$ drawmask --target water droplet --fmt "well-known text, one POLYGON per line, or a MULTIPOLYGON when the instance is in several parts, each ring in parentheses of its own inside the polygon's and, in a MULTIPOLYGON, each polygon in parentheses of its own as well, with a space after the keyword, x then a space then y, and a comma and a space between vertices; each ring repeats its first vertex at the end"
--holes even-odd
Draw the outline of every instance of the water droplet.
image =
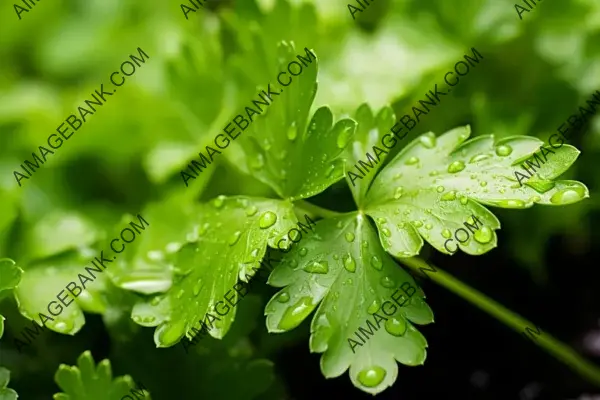
POLYGON ((306 296, 301 298, 298 302, 291 306, 287 308, 282 317, 278 325, 279 329, 288 331, 298 326, 302 321, 305 318, 312 312, 313 306, 310 297, 306 296))
POLYGON ((258 209, 255 205, 249 206, 251 207, 246 208, 245 212, 247 216, 251 216, 255 215, 258 211, 258 209))
POLYGON ((225 198, 225 196, 221 195, 214 199, 212 203, 215 208, 220 208, 223 206, 225 198))
POLYGON ((292 122, 292 123, 288 129, 287 133, 287 137, 290 141, 294 141, 296 139, 298 132, 298 130, 295 122, 292 122))
POLYGON ((308 251, 305 247, 301 247, 303 248, 300 248, 299 252, 300 256, 306 256, 306 255, 308 251))
POLYGON ((438 186, 436 189, 436 191, 439 193, 441 193, 446 189, 442 186, 438 186))
POLYGON ((528 200, 535 203, 536 203, 540 201, 541 199, 541 197, 536 195, 532 197, 528 200))
POLYGON ((394 193, 394 199, 400 199, 403 194, 404 188, 402 186, 398 186, 400 187, 397 187, 394 193))
POLYGON ((394 336, 400 336, 404 335, 407 329, 407 320, 401 317, 397 318, 393 317, 394 318, 388 319, 385 323, 385 328, 387 332, 394 336))
POLYGON ((502 200, 493 202, 489 202, 491 203, 498 206, 508 208, 525 208, 526 204, 526 203, 520 200, 514 200, 511 199, 507 200, 502 200))
POLYGON ((164 253, 161 251, 148 251, 147 254, 147 258, 153 261, 159 261, 163 259, 164 257, 164 253))
POLYGON ((419 162, 419 158, 412 156, 414 157, 410 157, 405 163, 405 165, 414 165, 418 163, 419 162))
POLYGON ((277 296, 276 300, 280 303, 287 303, 290 299, 290 297, 288 293, 286 292, 282 292, 277 296))
POLYGON ((292 268, 295 268, 298 264, 296 260, 295 259, 291 259, 289 263, 292 268))
POLYGON ((505 157, 511 154, 513 150, 511 146, 507 145, 501 145, 497 147, 496 148, 496 154, 499 156, 505 157))
POLYGON ((66 321, 59 321, 54 324, 54 330, 62 333, 66 333, 70 332, 73 328, 73 327, 72 323, 68 320, 66 321))
POLYGON ((376 298, 369 306, 367 310, 367 311, 369 314, 373 314, 377 312, 379 310, 380 306, 379 302, 376 298))
POLYGON ((355 240, 355 235, 351 232, 347 232, 345 235, 345 237, 346 241, 351 243, 352 242, 355 240))
POLYGON ((340 150, 341 149, 345 148, 351 138, 353 133, 353 129, 351 127, 347 127, 341 131, 337 138, 337 146, 340 150))
POLYGON ((261 169, 264 165, 264 159, 263 155, 259 153, 251 162, 251 166, 252 168, 257 170, 261 169))
POLYGON ((452 190, 453 191, 449 191, 449 192, 442 195, 440 199, 443 201, 454 201, 456 198, 456 191, 452 190))
POLYGON ((421 222, 422 221, 416 220, 412 222, 413 226, 416 226, 414 227, 419 228, 423 226, 423 223, 421 222))
POLYGON ((488 182, 487 184, 487 181, 480 181, 479 183, 481 187, 483 187, 487 186, 488 182))
POLYGON ((336 165, 335 164, 331 164, 326 171, 325 176, 328 178, 334 173, 336 169, 336 165))
POLYGON ((200 292, 201 287, 201 285, 202 287, 200 279, 194 286, 193 288, 193 292, 194 296, 198 296, 200 292))
POLYGON ((159 297, 154 297, 150 302, 151 305, 153 306, 157 306, 160 302, 161 298, 159 297))
POLYGON ((337 254, 333 254, 333 259, 335 260, 339 260, 339 255, 337 254))
POLYGON ((313 261, 304 267, 303 270, 310 273, 324 274, 328 272, 328 262, 326 261, 313 261))
POLYGON ((386 228, 382 228, 381 230, 382 234, 386 236, 386 237, 390 237, 391 235, 391 234, 390 230, 386 228))
POLYGON ((481 161, 482 161, 491 157, 491 155, 487 154, 480 154, 474 156, 470 159, 469 163, 475 163, 481 161))
POLYGON ((363 240, 361 243, 361 247, 365 249, 368 248, 369 244, 367 240, 363 240))
POLYGON ((210 227, 210 223, 206 222, 200 228, 198 232, 198 233, 200 236, 205 234, 208 230, 210 227))
POLYGON ((433 176, 431 177, 439 175, 439 171, 435 170, 431 171, 429 174, 429 176, 433 176))
POLYGON ((270 211, 268 211, 264 213, 260 216, 259 223, 260 228, 265 229, 270 227, 274 225, 277 220, 277 215, 270 211))
POLYGON ((461 196, 460 198, 460 202, 462 205, 466 205, 468 202, 468 197, 464 196, 461 196))
POLYGON ((451 231, 447 229, 444 229, 441 234, 442 234, 443 237, 447 239, 451 238, 451 231))
POLYGON ((447 170, 450 173, 456 173, 461 171, 466 168, 464 162, 460 161, 453 161, 449 166, 447 170))
POLYGON ((232 234, 228 241, 228 244, 231 246, 235 245, 239 240, 242 234, 242 232, 241 231, 237 231, 233 234, 232 234))
POLYGON ((382 270, 383 263, 381 259, 377 256, 375 255, 371 258, 370 262, 371 266, 376 269, 378 270, 382 270))
POLYGON ((183 289, 179 289, 179 290, 176 295, 176 299, 181 299, 183 295, 185 292, 185 290, 183 289))
POLYGON ((550 197, 550 202, 554 204, 561 204, 559 205, 570 204, 576 202, 584 198, 585 194, 584 189, 579 187, 570 187, 572 188, 563 189, 558 191, 550 197))
POLYGON ((493 236, 493 232, 489 227, 485 226, 484 226, 475 232, 473 236, 476 241, 482 244, 485 244, 490 242, 493 236))
POLYGON ((429 149, 433 148, 436 144, 436 136, 432 133, 431 132, 420 136, 419 138, 419 142, 425 147, 429 149))
POLYGON ((398 224, 397 223, 397 228, 399 229, 403 229, 405 228, 405 224, 406 223, 402 222, 398 224))
POLYGON ((386 371, 382 367, 376 366, 372 366, 374 367, 367 368, 360 371, 357 378, 360 383, 366 387, 374 387, 380 384, 384 379, 386 375, 386 371))
POLYGON ((349 254, 345 256, 344 255, 343 262, 344 268, 348 271, 353 273, 356 269, 356 263, 353 257, 349 254))
POLYGON ((173 324, 166 322, 160 325, 155 331, 154 335, 157 342, 163 347, 169 347, 175 344, 184 336, 185 332, 185 327, 186 323, 184 319, 181 320, 173 324))
POLYGON ((387 276, 385 276, 381 278, 380 283, 383 287, 388 288, 392 288, 396 286, 395 282, 389 277, 387 276))
POLYGON ((376 219, 377 223, 381 225, 382 224, 384 224, 388 221, 384 218, 380 218, 382 217, 376 219))
POLYGON ((398 180, 399 179, 403 176, 402 173, 396 173, 393 178, 394 180, 398 180))
POLYGON ((425 229, 430 230, 431 230, 433 226, 432 225, 431 223, 426 223, 425 225, 425 229))
POLYGON ((341 220, 337 222, 336 226, 338 229, 342 228, 343 225, 341 220))

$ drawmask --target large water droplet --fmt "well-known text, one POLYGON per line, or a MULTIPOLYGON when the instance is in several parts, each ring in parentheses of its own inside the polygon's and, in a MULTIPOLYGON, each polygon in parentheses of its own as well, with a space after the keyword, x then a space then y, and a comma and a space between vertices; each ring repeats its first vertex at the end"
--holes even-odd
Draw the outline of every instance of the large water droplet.
POLYGON ((456 173, 461 171, 465 169, 465 165, 463 161, 453 161, 449 166, 447 170, 450 173, 456 173))
POLYGON ((292 123, 288 129, 287 133, 287 137, 290 141, 294 141, 296 139, 298 132, 298 130, 295 122, 292 122, 292 123))
POLYGON ((169 347, 175 344, 184 336, 185 332, 185 327, 186 323, 184 319, 182 319, 175 323, 167 322, 160 325, 156 330, 154 334, 155 338, 155 341, 159 343, 160 347, 169 347))
POLYGON ((282 292, 277 296, 276 300, 280 303, 287 303, 290 299, 290 297, 288 293, 286 292, 282 292))
POLYGON ((489 154, 480 154, 474 156, 470 159, 469 163, 475 163, 489 158, 492 156, 489 154))
POLYGON ((328 272, 328 262, 326 261, 313 261, 304 267, 303 270, 310 273, 324 274, 328 272))
POLYGON ((405 163, 405 165, 414 165, 418 163, 419 162, 419 158, 412 156, 414 157, 410 157, 405 163))
POLYGON ((430 230, 432 229, 433 225, 430 223, 426 223, 425 225, 425 229, 430 230))
POLYGON ((450 191, 441 196, 440 199, 443 201, 454 201, 456 198, 456 191, 452 190, 453 191, 450 191))
POLYGON ((404 188, 402 186, 398 186, 400 187, 397 187, 394 193, 394 199, 400 199, 403 194, 404 188))
POLYGON ((360 371, 357 378, 360 383, 366 387, 374 387, 380 384, 384 379, 386 375, 386 371, 382 367, 376 366, 372 366, 374 367, 367 368, 360 371))
POLYGON ((367 310, 367 311, 369 314, 373 314, 377 312, 379 310, 380 306, 379 302, 376 298, 369 306, 367 310))
POLYGON ((376 255, 375 255, 371 257, 370 263, 372 267, 378 270, 382 270, 383 263, 381 259, 381 258, 376 255))
POLYGON ((584 198, 585 192, 583 188, 577 187, 570 187, 572 188, 563 189, 558 191, 550 197, 550 201, 551 203, 560 205, 569 204, 576 202, 584 198))
POLYGON ((264 213, 260 216, 259 223, 260 228, 265 229, 270 227, 274 225, 277 220, 277 215, 270 211, 268 211, 264 213))
POLYGON ((419 138, 419 142, 425 147, 430 149, 436 146, 436 136, 432 133, 431 132, 420 136, 419 138))
POLYGON ((306 296, 301 298, 298 302, 291 306, 287 308, 282 317, 277 327, 282 330, 290 330, 298 326, 302 321, 305 318, 309 315, 312 310, 312 303, 310 297, 306 296))
POLYGON ((476 241, 482 244, 485 244, 490 242, 493 236, 493 231, 489 228, 490 227, 484 226, 475 232, 473 236, 476 241))
POLYGON ((242 232, 240 231, 236 231, 236 232, 232 234, 228 241, 228 244, 231 246, 235 245, 239 240, 242 234, 242 232))
POLYGON ((499 156, 505 157, 511 154, 513 150, 511 146, 507 145, 501 145, 497 147, 496 148, 496 154, 499 156))
POLYGON ((343 262, 344 268, 348 271, 353 273, 356 269, 356 263, 353 257, 349 254, 345 256, 344 255, 343 262))
POLYGON ((346 241, 351 243, 352 242, 355 240, 355 235, 351 232, 347 232, 345 235, 345 237, 346 241))
POLYGON ((385 322, 385 328, 387 332, 394 336, 400 336, 404 335, 407 329, 407 320, 401 317, 398 318, 394 317, 389 319, 385 322))

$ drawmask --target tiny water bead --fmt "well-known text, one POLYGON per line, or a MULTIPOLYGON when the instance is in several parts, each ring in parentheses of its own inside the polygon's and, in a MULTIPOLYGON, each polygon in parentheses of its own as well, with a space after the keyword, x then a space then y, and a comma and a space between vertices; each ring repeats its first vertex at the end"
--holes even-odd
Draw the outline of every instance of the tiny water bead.
POLYGON ((488 182, 487 184, 487 181, 480 181, 479 183, 481 187, 483 187, 487 186, 488 182))
POLYGON ((419 221, 420 220, 416 220, 411 223, 417 228, 419 228, 423 226, 423 222, 419 221))
POLYGON ((212 203, 215 208, 220 208, 223 206, 225 198, 225 196, 221 195, 214 199, 213 199, 212 203))
POLYGON ((380 384, 384 379, 386 375, 386 370, 381 367, 377 366, 373 366, 368 368, 367 368, 360 371, 357 378, 360 383, 366 387, 374 387, 380 384))
POLYGON ((381 258, 376 255, 373 255, 370 261, 371 266, 377 270, 382 270, 383 264, 381 258))
POLYGON ((391 234, 390 230, 386 228, 382 228, 381 231, 384 236, 389 237, 391 236, 391 234))
POLYGON ((380 306, 380 304, 378 300, 376 298, 369 306, 367 310, 367 311, 369 314, 373 314, 377 312, 379 310, 380 306))
POLYGON ((252 168, 257 170, 261 169, 264 165, 264 156, 261 154, 257 154, 256 157, 253 158, 251 162, 251 166, 252 168))
POLYGON ((495 151, 498 156, 504 157, 509 156, 512 152, 513 150, 511 146, 507 145, 501 145, 497 147, 495 151))
POLYGON ((297 127, 295 122, 292 122, 292 123, 288 129, 287 134, 287 138, 291 141, 293 142, 296 139, 298 131, 297 127))
POLYGON ((246 208, 245 212, 247 216, 251 216, 255 215, 258 211, 258 208, 255 206, 253 205, 247 208, 246 208))
POLYGON ((432 229, 433 225, 431 223, 427 223, 426 225, 425 223, 425 229, 430 230, 432 229))
POLYGON ((268 212, 263 213, 260 218, 259 221, 259 225, 261 229, 265 229, 270 227, 274 225, 276 223, 277 219, 277 215, 270 211, 266 211, 268 212))
POLYGON ((355 235, 351 232, 347 232, 345 235, 345 237, 346 241, 351 243, 352 242, 355 240, 355 235))
POLYGON ((465 163, 462 161, 453 161, 449 166, 447 170, 450 173, 457 173, 465 169, 465 163))
POLYGON ((440 193, 444 192, 445 188, 442 186, 438 186, 436 189, 437 192, 440 193))
POLYGON ((466 205, 468 202, 468 197, 466 196, 461 196, 460 198, 460 202, 462 205, 466 205))
POLYGON ((488 227, 487 226, 483 226, 478 230, 474 233, 473 237, 478 243, 485 244, 489 243, 492 239, 493 235, 493 231, 488 227))
POLYGON ((344 268, 348 271, 354 273, 356 269, 356 263, 353 257, 349 254, 345 256, 344 255, 343 262, 344 268))
POLYGON ((389 319, 385 322, 385 328, 387 332, 394 336, 400 337, 404 335, 407 329, 407 320, 401 317, 398 318, 394 317, 389 319))
POLYGON ((402 197, 404 190, 405 189, 401 186, 400 186, 398 187, 397 187, 394 193, 394 199, 398 199, 402 197))
POLYGON ((290 297, 288 293, 286 292, 282 292, 277 296, 276 300, 280 303, 287 303, 290 299, 290 297))
POLYGON ((579 187, 570 187, 572 188, 563 189, 558 191, 551 196, 550 201, 553 204, 561 205, 566 204, 570 204, 579 201, 585 197, 585 192, 583 188, 579 187))
POLYGON ((305 247, 301 247, 303 248, 300 248, 299 252, 300 256, 306 256, 306 255, 308 251, 305 247))
POLYGON ((329 271, 328 266, 328 262, 326 261, 313 261, 304 267, 303 270, 310 273, 324 274, 328 272, 329 271))
POLYGON ((414 157, 410 157, 405 163, 405 165, 414 165, 418 163, 419 162, 419 158, 412 156, 414 157))

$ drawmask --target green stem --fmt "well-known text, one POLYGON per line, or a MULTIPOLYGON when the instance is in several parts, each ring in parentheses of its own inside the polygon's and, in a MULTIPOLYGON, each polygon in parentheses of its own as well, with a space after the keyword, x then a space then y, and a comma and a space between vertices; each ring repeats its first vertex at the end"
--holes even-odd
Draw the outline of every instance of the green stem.
POLYGON ((294 202, 297 207, 302 209, 315 216, 318 216, 324 218, 333 218, 344 214, 337 212, 320 207, 303 200, 299 200, 294 202))
MULTIPOLYGON (((532 323, 488 297, 445 272, 440 270, 417 257, 403 258, 401 262, 416 272, 427 277, 462 297, 479 308, 487 312, 521 334, 525 329, 535 327, 532 323), (430 269, 426 272, 422 271, 430 269)), ((600 368, 582 357, 571 348, 545 332, 536 335, 534 342, 593 384, 600 386, 600 368)), ((528 332, 532 338, 538 327, 535 331, 528 332)))

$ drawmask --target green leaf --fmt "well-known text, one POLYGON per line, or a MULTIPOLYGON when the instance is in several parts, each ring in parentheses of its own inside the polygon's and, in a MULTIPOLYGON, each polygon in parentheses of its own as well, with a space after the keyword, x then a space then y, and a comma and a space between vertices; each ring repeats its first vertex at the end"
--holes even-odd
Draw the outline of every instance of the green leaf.
POLYGON ((450 253, 443 244, 466 223, 473 225, 473 217, 483 224, 464 244, 456 243, 461 250, 472 255, 484 253, 496 247, 497 239, 494 230, 499 229, 500 224, 496 217, 481 204, 507 208, 527 208, 534 204, 561 205, 579 201, 589 196, 588 189, 581 183, 574 181, 550 181, 567 169, 580 153, 570 145, 564 145, 542 160, 541 179, 530 178, 529 182, 535 189, 525 185, 521 186, 515 176, 515 171, 525 172, 517 164, 539 148, 542 142, 535 138, 524 136, 513 136, 494 143, 493 135, 477 137, 466 142, 471 129, 467 126, 454 129, 437 138, 431 133, 425 134, 408 144, 379 174, 367 194, 365 212, 374 218, 380 232, 381 243, 388 252, 399 257, 409 257, 418 254, 424 239, 442 253, 450 253))
POLYGON ((182 246, 171 260, 174 270, 173 284, 165 295, 155 297, 149 302, 136 304, 132 312, 132 317, 135 322, 144 326, 159 326, 155 331, 155 342, 158 347, 167 347, 176 344, 187 332, 189 337, 193 337, 195 333, 188 330, 193 327, 200 328, 199 319, 204 320, 206 312, 211 312, 218 318, 210 332, 213 337, 222 338, 227 332, 235 316, 235 307, 223 316, 219 316, 212 310, 216 302, 223 301, 226 293, 230 291, 235 293, 233 286, 238 283, 238 279, 245 281, 255 273, 253 268, 257 266, 265 254, 267 245, 275 248, 277 242, 287 234, 297 221, 290 202, 277 200, 253 198, 219 196, 209 203, 200 205, 192 218, 194 229, 187 237, 188 243, 182 246))
POLYGON ((310 348, 312 352, 322 352, 321 369, 326 378, 337 377, 350 368, 350 377, 354 385, 367 392, 376 394, 393 384, 397 376, 397 361, 407 365, 422 365, 426 357, 426 340, 411 323, 426 324, 433 321, 433 314, 424 300, 424 295, 410 275, 397 265, 379 244, 376 234, 365 216, 358 212, 340 217, 318 221, 313 235, 304 238, 300 247, 294 246, 272 273, 268 283, 277 287, 285 287, 270 300, 266 307, 267 327, 270 332, 283 332, 295 328, 319 305, 311 324, 310 348), (389 315, 383 313, 383 303, 392 301, 392 295, 401 287, 408 285, 414 288, 405 305, 393 311, 388 307, 389 315), (376 320, 377 332, 363 344, 352 347, 349 339, 357 340, 355 332, 374 319, 374 313, 388 320, 376 320))
POLYGON ((10 380, 10 372, 7 368, 0 367, 0 400, 15 400, 18 398, 18 394, 14 390, 7 387, 10 380))
MULTIPOLYGON (((375 156, 374 145, 385 151, 390 151, 381 144, 381 139, 386 135, 392 135, 392 140, 397 140, 390 132, 390 128, 395 124, 395 116, 393 111, 389 106, 383 107, 375 117, 369 105, 365 103, 360 106, 355 113, 355 119, 358 124, 352 145, 347 148, 347 156, 346 171, 350 171, 360 161, 366 161, 372 165, 374 163, 365 157, 367 153, 373 156, 376 160, 374 167, 363 179, 355 179, 354 184, 347 174, 345 179, 349 182, 356 204, 361 205, 365 195, 376 173, 383 164, 388 153, 384 153, 379 157, 375 156)), ((388 146, 392 146, 389 140, 384 141, 388 146)))
POLYGON ((106 304, 102 293, 105 289, 107 277, 103 273, 93 272, 96 278, 92 281, 85 281, 86 288, 75 299, 65 287, 72 281, 81 287, 80 274, 91 277, 91 273, 86 272, 85 267, 94 268, 89 259, 97 253, 87 248, 84 252, 71 252, 49 259, 44 260, 27 267, 20 284, 15 290, 15 296, 21 314, 41 326, 43 322, 39 312, 53 319, 46 322, 44 326, 56 332, 73 335, 79 331, 85 322, 83 311, 102 313, 106 310, 106 304), (65 300, 68 306, 61 305, 56 297, 63 290, 61 297, 68 296, 65 300), (51 315, 50 310, 54 312, 57 316, 51 315), (56 304, 50 305, 51 301, 56 304), (59 311, 58 307, 64 308, 59 311))
POLYGON ((106 359, 100 362, 97 367, 90 351, 86 351, 79 356, 77 362, 77 366, 69 366, 61 364, 55 374, 55 381, 63 392, 54 394, 53 400, 119 400, 130 394, 133 389, 136 392, 135 397, 143 392, 143 399, 150 399, 149 394, 145 391, 138 389, 129 375, 122 376, 113 380, 110 361, 106 359))
MULTIPOLYGON (((299 62, 297 56, 310 59, 310 63, 304 64, 301 74, 293 77, 290 85, 284 88, 276 81, 277 71, 271 76, 270 90, 278 94, 273 96, 273 103, 266 108, 263 115, 257 117, 239 139, 248 157, 248 168, 256 178, 269 185, 283 198, 294 200, 309 197, 319 193, 343 177, 343 151, 353 135, 356 123, 350 119, 341 119, 334 124, 333 114, 328 107, 320 107, 308 122, 309 111, 317 89, 317 73, 318 61, 311 55, 307 55, 304 50, 297 52, 292 44, 281 42, 279 46, 278 71, 285 71, 288 64, 293 61, 299 62)), ((282 75, 283 82, 292 75, 282 75)), ((247 114, 241 110, 242 115, 247 114)))
MULTIPOLYGON (((6 259, 0 259, 0 300, 8 294, 12 292, 12 290, 19 285, 23 271, 20 267, 16 266, 16 264, 13 260, 5 258, 6 259)), ((5 318, 0 314, 0 339, 3 335, 4 325, 5 318)))

